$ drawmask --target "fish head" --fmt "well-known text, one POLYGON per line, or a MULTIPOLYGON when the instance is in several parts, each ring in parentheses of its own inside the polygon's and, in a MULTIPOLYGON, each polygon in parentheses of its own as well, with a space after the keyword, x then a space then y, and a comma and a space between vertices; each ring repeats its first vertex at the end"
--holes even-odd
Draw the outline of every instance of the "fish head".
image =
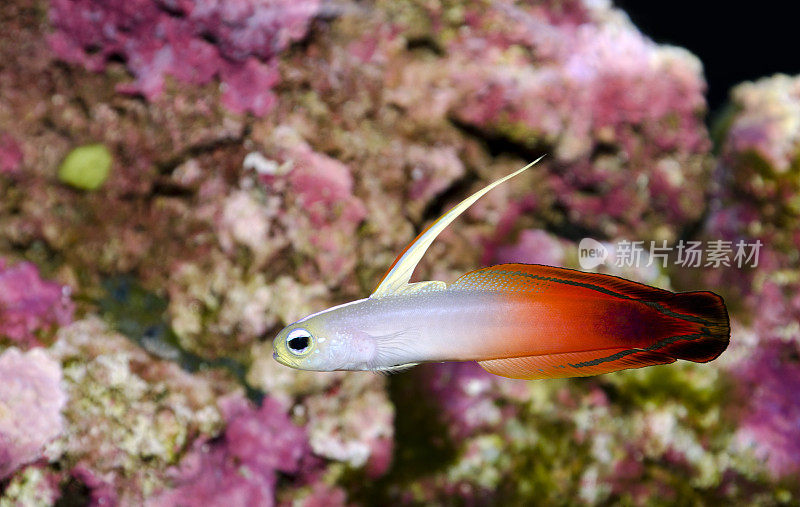
POLYGON ((325 345, 325 339, 319 326, 314 322, 299 322, 288 326, 281 331, 273 341, 273 356, 279 363, 296 369, 311 370, 318 370, 323 369, 325 364, 328 360, 328 349, 325 345))
POLYGON ((347 325, 338 308, 333 308, 308 317, 283 328, 273 341, 273 358, 280 363, 295 369, 318 371, 353 370, 370 370, 370 361, 375 357, 375 343, 373 338, 352 325, 347 325))

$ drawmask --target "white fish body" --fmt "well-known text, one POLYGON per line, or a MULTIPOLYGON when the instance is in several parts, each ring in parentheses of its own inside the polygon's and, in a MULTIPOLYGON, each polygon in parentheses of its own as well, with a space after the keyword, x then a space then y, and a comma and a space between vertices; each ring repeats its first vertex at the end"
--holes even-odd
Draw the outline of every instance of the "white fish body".
MULTIPOLYGON (((386 370, 410 364, 452 360, 465 361, 507 356, 511 352, 507 344, 515 329, 514 319, 508 319, 511 309, 507 303, 489 293, 450 289, 394 295, 377 298, 368 298, 344 304, 307 317, 289 326, 282 335, 288 337, 294 329, 296 336, 310 336, 311 349, 303 364, 309 369, 320 371, 343 370, 386 370)), ((280 361, 289 352, 287 344, 277 341, 274 356, 280 361)))

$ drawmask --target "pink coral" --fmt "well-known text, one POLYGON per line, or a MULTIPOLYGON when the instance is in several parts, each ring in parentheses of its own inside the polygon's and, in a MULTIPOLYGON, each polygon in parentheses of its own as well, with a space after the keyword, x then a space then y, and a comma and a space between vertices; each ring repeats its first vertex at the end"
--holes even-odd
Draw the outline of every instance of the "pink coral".
POLYGON ((734 109, 727 121, 716 170, 719 182, 712 211, 707 222, 705 233, 708 238, 761 243, 757 269, 729 269, 706 273, 706 279, 713 283, 724 284, 737 290, 757 316, 754 328, 767 341, 774 336, 775 326, 784 326, 800 318, 791 286, 782 288, 787 279, 780 271, 794 272, 800 250, 800 214, 800 201, 796 198, 800 188, 795 174, 800 146, 800 77, 777 76, 739 85, 731 93, 734 109))
POLYGON ((308 419, 309 442, 316 455, 337 461, 347 462, 353 468, 364 467, 368 476, 377 477, 385 474, 391 463, 393 448, 394 422, 394 411, 381 382, 366 376, 355 373, 342 376, 341 382, 324 392, 309 396, 304 401, 305 409, 308 419))
POLYGON ((796 275, 797 256, 800 252, 800 242, 797 193, 800 189, 795 175, 800 145, 800 78, 780 75, 737 86, 730 94, 734 107, 727 122, 716 170, 719 181, 713 210, 706 225, 705 233, 708 238, 762 243, 756 269, 719 269, 704 274, 707 284, 724 287, 742 299, 744 311, 751 315, 750 329, 740 333, 741 341, 746 342, 747 332, 752 332, 752 343, 739 343, 747 351, 730 370, 742 400, 746 400, 736 438, 741 447, 752 449, 775 477, 796 474, 800 467, 800 449, 796 444, 800 421, 798 390, 800 386, 800 342, 797 335, 797 327, 800 320, 800 287, 796 275))
POLYGON ((729 119, 730 123, 722 147, 717 171, 722 184, 718 192, 715 212, 710 219, 708 229, 710 234, 719 234, 735 238, 761 239, 766 250, 773 252, 779 265, 793 267, 800 249, 800 201, 797 197, 800 187, 796 177, 800 148, 800 77, 778 76, 740 85, 731 93, 736 109, 729 119))
POLYGON ((264 399, 261 407, 255 409, 242 398, 233 396, 220 400, 220 407, 228 424, 225 433, 225 439, 231 454, 241 463, 256 471, 279 471, 285 473, 298 473, 302 458, 310 451, 304 430, 290 422, 280 403, 270 398, 264 399))
POLYGON ((408 193, 408 198, 412 201, 406 205, 417 215, 421 214, 423 205, 428 203, 465 174, 465 168, 456 151, 453 147, 441 147, 427 148, 417 145, 412 145, 408 151, 411 184, 408 193))
POLYGON ((0 131, 0 174, 12 174, 18 171, 23 161, 23 153, 17 141, 8 133, 0 131))
POLYGON ((773 340, 763 344, 756 353, 743 364, 737 374, 741 386, 746 389, 749 406, 737 432, 737 438, 740 444, 754 449, 758 457, 765 460, 772 474, 776 476, 785 476, 800 472, 800 442, 797 437, 800 430, 800 361, 797 345, 773 340))
MULTIPOLYGON (((285 141, 280 154, 281 161, 290 161, 293 167, 286 176, 263 175, 263 181, 268 187, 286 187, 287 211, 280 217, 295 250, 313 256, 323 279, 332 282, 338 282, 353 269, 356 261, 354 236, 358 225, 366 216, 366 209, 362 201, 354 195, 354 183, 350 168, 337 160, 313 150, 304 142, 295 140, 290 142, 285 141)), ((294 134, 284 132, 288 137, 294 134)))
MULTIPOLYGON (((797 331, 800 320, 800 283, 781 280, 779 273, 776 280, 770 277, 746 298, 746 304, 755 315, 752 324, 755 340, 748 352, 732 369, 733 377, 741 399, 746 400, 742 407, 742 415, 736 434, 736 440, 741 448, 753 450, 758 458, 765 462, 771 474, 778 478, 797 474, 800 470, 800 446, 797 442, 797 435, 800 430, 800 342, 797 331)), ((756 272, 758 278, 763 277, 773 265, 769 263, 756 272)))
MULTIPOLYGON (((724 143, 726 156, 754 153, 766 162, 774 175, 786 174, 792 170, 792 165, 797 159, 797 150, 800 145, 800 77, 779 75, 754 82, 743 83, 732 91, 732 99, 739 108, 724 143)), ((748 172, 751 177, 755 175, 750 167, 748 172)))
POLYGON ((494 254, 495 263, 511 263, 516 262, 559 266, 563 264, 565 247, 563 243, 553 236, 542 230, 525 230, 520 233, 518 241, 514 245, 498 247, 494 254))
POLYGON ((64 326, 72 321, 74 305, 68 296, 69 292, 67 288, 58 284, 40 279, 37 268, 32 264, 25 262, 9 267, 0 258, 0 338, 5 337, 27 347, 38 343, 37 334, 56 326, 64 326))
POLYGON ((707 178, 707 156, 710 145, 703 122, 705 85, 699 61, 688 52, 655 44, 635 29, 625 17, 604 3, 568 2, 569 8, 558 5, 503 2, 488 6, 470 2, 463 6, 463 25, 447 32, 448 20, 455 12, 431 5, 429 13, 435 28, 440 26, 442 45, 447 57, 421 72, 420 64, 406 66, 390 94, 391 100, 409 110, 413 116, 429 119, 432 114, 443 114, 471 132, 514 145, 520 152, 547 150, 553 176, 540 183, 550 187, 558 204, 567 210, 569 223, 597 230, 610 237, 622 234, 653 235, 652 221, 676 227, 700 218, 706 190, 700 183, 707 178))
POLYGON ((273 474, 254 473, 247 468, 237 466, 235 459, 222 446, 211 446, 207 444, 195 446, 183 460, 176 478, 176 487, 153 498, 147 503, 152 506, 164 506, 183 505, 189 507, 209 505, 229 505, 234 506, 259 505, 274 506, 274 493, 275 479, 273 474))
POLYGON ((175 489, 164 492, 153 500, 152 505, 185 505, 190 506, 215 504, 238 505, 274 505, 274 491, 278 473, 298 475, 310 451, 305 431, 291 422, 280 403, 270 398, 264 399, 261 408, 254 408, 240 397, 233 395, 220 401, 220 407, 228 424, 226 431, 220 440, 215 442, 198 441, 175 472, 175 489))
POLYGON ((89 495, 92 506, 117 505, 119 500, 117 493, 112 482, 103 478, 101 474, 97 473, 84 464, 79 464, 70 471, 70 475, 79 481, 89 489, 89 495))
POLYGON ((277 83, 279 76, 273 58, 291 43, 305 36, 311 19, 318 14, 320 0, 274 0, 263 2, 252 0, 240 0, 222 3, 211 0, 110 0, 51 0, 50 19, 56 30, 50 37, 50 46, 60 58, 83 65, 92 70, 102 70, 110 58, 122 57, 136 79, 129 91, 139 92, 151 99, 161 95, 166 75, 191 84, 204 84, 218 76, 223 83, 223 102, 235 112, 249 111, 261 116, 271 110, 276 100, 270 89, 277 83))
MULTIPOLYGON (((491 22, 484 17, 477 18, 472 30, 454 41, 452 50, 478 59, 461 74, 478 70, 483 79, 465 81, 466 89, 462 89, 466 102, 454 113, 463 121, 479 126, 520 124, 535 143, 537 134, 556 143, 557 156, 564 160, 575 160, 588 154, 598 142, 620 143, 623 150, 633 156, 641 149, 654 154, 663 149, 707 150, 708 142, 697 114, 705 109, 704 86, 698 62, 687 53, 660 48, 620 20, 587 22, 576 27, 571 21, 545 26, 542 12, 529 12, 522 8, 504 7, 488 16, 519 25, 531 25, 532 41, 512 41, 539 49, 542 44, 541 34, 548 34, 549 58, 544 58, 538 68, 519 67, 526 59, 518 54, 509 63, 502 46, 488 47, 472 34, 492 33, 491 22), (649 130, 660 127, 663 131, 653 137, 654 145, 646 146, 628 131, 632 125, 640 125, 649 130), (668 128, 664 121, 672 117, 675 124, 668 128)), ((591 18, 594 14, 588 10, 585 15, 591 18)))
POLYGON ((320 227, 330 221, 333 216, 340 215, 342 220, 350 222, 361 220, 364 215, 363 205, 352 198, 353 182, 349 169, 339 161, 305 148, 300 148, 292 151, 290 156, 294 159, 295 166, 289 175, 289 179, 297 194, 297 204, 307 212, 313 227, 320 227), (336 214, 337 207, 342 209, 336 214))
POLYGON ((516 409, 512 406, 501 407, 496 401, 507 396, 512 398, 525 396, 525 382, 491 375, 474 362, 456 362, 437 365, 426 368, 424 382, 440 408, 443 421, 448 427, 452 438, 463 439, 473 435, 480 431, 499 427, 506 418, 514 416, 516 409))
POLYGON ((42 456, 42 447, 60 434, 63 428, 61 409, 65 406, 67 398, 60 384, 62 376, 60 366, 41 349, 35 349, 24 354, 15 348, 10 348, 0 355, 0 433, 0 481, 21 465, 32 461, 42 456))
POLYGON ((800 202, 797 198, 800 187, 796 176, 800 141, 800 77, 777 76, 737 86, 731 94, 735 109, 730 118, 722 145, 717 171, 721 184, 718 189, 716 206, 708 225, 709 234, 721 234, 729 238, 761 238, 766 248, 777 254, 779 263, 786 267, 791 267, 800 250, 800 236, 796 232, 800 226, 800 202))

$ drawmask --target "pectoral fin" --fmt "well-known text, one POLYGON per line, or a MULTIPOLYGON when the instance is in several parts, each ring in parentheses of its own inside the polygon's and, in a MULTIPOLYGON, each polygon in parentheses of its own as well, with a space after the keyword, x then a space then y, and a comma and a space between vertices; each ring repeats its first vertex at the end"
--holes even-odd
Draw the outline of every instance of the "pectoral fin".
POLYGON ((379 374, 387 375, 404 371, 420 364, 421 363, 404 363, 406 364, 394 365, 396 366, 382 367, 374 368, 369 370, 379 374))
POLYGON ((380 297, 396 293, 407 285, 415 268, 429 247, 438 235, 455 219, 481 197, 500 184, 520 174, 538 162, 543 156, 539 158, 520 169, 508 175, 493 182, 464 200, 433 223, 425 230, 398 256, 377 287, 370 296, 371 298, 380 297))

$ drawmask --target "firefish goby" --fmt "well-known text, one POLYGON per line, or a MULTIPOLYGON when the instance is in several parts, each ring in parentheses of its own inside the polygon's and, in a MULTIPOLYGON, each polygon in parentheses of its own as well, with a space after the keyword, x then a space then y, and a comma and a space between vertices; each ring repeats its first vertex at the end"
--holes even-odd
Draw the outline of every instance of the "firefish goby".
POLYGON ((397 371, 423 362, 476 361, 487 371, 505 377, 531 379, 589 376, 631 368, 671 363, 679 359, 700 362, 712 361, 726 349, 730 335, 728 313, 721 297, 711 292, 676 293, 609 275, 541 265, 504 264, 471 271, 449 285, 439 280, 409 283, 413 270, 437 235, 481 196, 535 164, 542 158, 496 181, 461 202, 422 232, 397 258, 370 297, 330 308, 302 319, 284 328, 273 341, 273 358, 286 366, 304 370, 327 371, 342 370, 397 371))

